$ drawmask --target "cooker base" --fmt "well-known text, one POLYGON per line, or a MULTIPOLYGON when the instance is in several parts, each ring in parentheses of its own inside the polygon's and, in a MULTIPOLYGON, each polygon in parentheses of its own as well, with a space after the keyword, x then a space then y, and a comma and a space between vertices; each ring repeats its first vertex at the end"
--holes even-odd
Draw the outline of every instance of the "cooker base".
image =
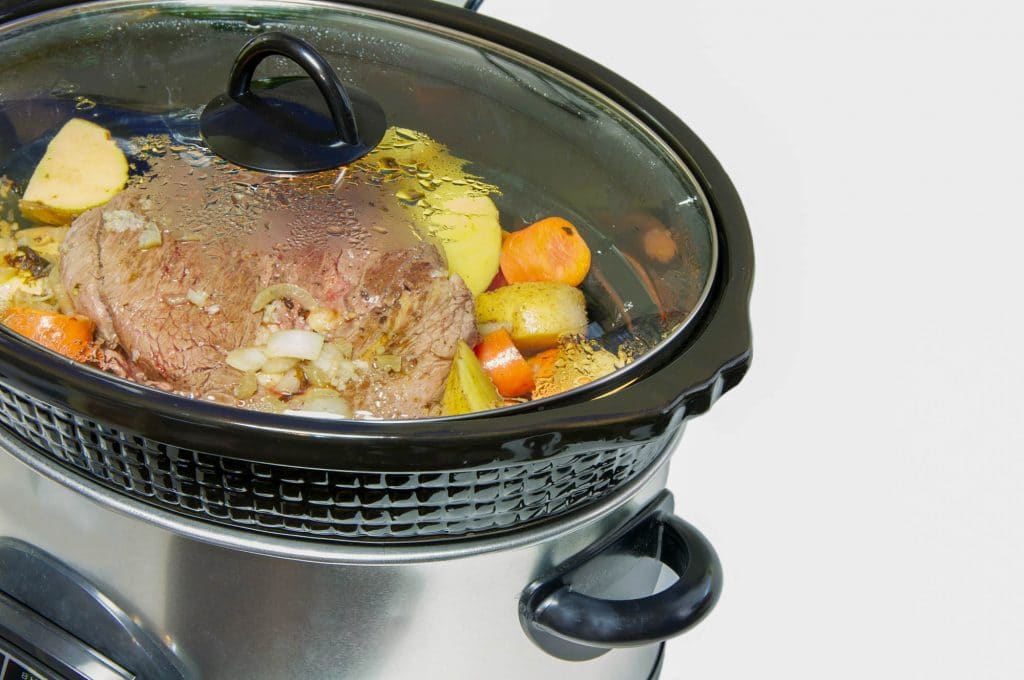
MULTIPOLYGON (((155 678, 244 677, 256 679, 301 676, 315 678, 330 675, 354 680, 414 677, 435 680, 478 677, 485 667, 491 680, 520 680, 524 677, 564 680, 619 680, 657 677, 658 644, 618 649, 584 663, 565 662, 539 649, 521 629, 517 604, 524 588, 549 570, 628 523, 663 491, 667 467, 662 460, 625 499, 608 499, 586 522, 576 525, 563 521, 558 531, 538 533, 526 544, 489 541, 482 553, 447 544, 432 547, 433 556, 419 548, 407 561, 397 550, 370 550, 363 546, 307 546, 306 542, 259 535, 231 536, 210 533, 208 526, 167 514, 159 525, 142 518, 151 510, 138 503, 116 509, 64 484, 89 484, 69 477, 57 477, 60 468, 32 469, 15 458, 27 453, 0 434, 0 536, 32 545, 74 571, 125 612, 144 634, 175 660, 180 673, 142 675, 155 678)), ((112 661, 132 670, 140 664, 95 640, 88 644, 112 661)), ((603 588, 629 576, 616 570, 629 566, 614 560, 595 587, 603 588)), ((653 589, 661 567, 651 561, 649 579, 653 589)))
POLYGON ((649 680, 657 680, 660 678, 665 654, 665 643, 661 643, 658 649, 658 653, 652 673, 649 677, 649 680))

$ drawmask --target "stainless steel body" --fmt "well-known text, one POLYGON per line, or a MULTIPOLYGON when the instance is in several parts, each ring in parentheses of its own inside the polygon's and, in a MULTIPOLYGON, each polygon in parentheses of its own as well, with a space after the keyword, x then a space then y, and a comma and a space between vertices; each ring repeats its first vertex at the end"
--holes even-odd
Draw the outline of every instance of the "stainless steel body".
MULTIPOLYGON (((17 538, 51 554, 82 575, 176 655, 187 677, 234 678, 467 678, 643 679, 650 677, 658 659, 659 645, 614 650, 588 661, 570 662, 550 656, 526 636, 516 610, 525 585, 629 520, 665 488, 667 454, 628 489, 584 511, 536 528, 480 541, 464 540, 438 546, 347 546, 273 537, 207 525, 146 507, 65 472, 25 450, 5 435, 0 436, 0 536, 17 538)), ((592 584, 607 593, 618 580, 636 587, 638 562, 628 561, 628 579, 612 559, 593 571, 592 584)), ((654 562, 639 565, 646 588, 653 589, 662 568, 654 562)))

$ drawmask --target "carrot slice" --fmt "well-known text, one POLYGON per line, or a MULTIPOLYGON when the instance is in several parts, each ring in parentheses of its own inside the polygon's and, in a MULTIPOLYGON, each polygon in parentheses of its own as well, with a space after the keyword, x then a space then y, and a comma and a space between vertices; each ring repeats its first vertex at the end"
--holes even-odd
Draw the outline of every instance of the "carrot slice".
POLYGON ((560 348, 552 348, 539 353, 526 360, 530 367, 534 377, 535 381, 547 379, 553 376, 555 372, 555 362, 559 358, 560 348))
POLYGON ((521 230, 512 233, 503 241, 500 262, 501 271, 509 283, 518 283, 534 281, 558 281, 577 287, 585 278, 591 266, 591 251, 572 223, 560 217, 550 217, 541 220, 521 230))
POLYGON ((528 394, 534 389, 534 378, 530 367, 514 344, 508 331, 502 328, 487 335, 475 349, 476 355, 488 376, 503 397, 516 397, 528 394))
POLYGON ((84 361, 91 356, 91 346, 95 325, 91 320, 83 316, 71 316, 36 309, 15 307, 7 309, 0 316, 0 323, 17 332, 52 350, 78 361, 84 361))
POLYGON ((645 231, 642 238, 643 248, 648 258, 663 264, 670 262, 676 255, 678 248, 670 231, 665 227, 660 225, 651 227, 645 231))

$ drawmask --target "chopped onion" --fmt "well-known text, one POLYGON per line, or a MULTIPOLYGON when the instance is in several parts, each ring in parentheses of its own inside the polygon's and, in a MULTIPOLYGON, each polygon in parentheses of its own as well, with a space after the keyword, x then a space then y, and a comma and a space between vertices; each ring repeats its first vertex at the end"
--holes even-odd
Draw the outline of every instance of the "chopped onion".
POLYGON ((255 373, 246 373, 238 385, 234 388, 234 396, 239 399, 247 399, 251 397, 257 392, 258 384, 255 373))
POLYGON ((341 387, 355 376, 355 366, 346 353, 346 348, 335 341, 324 345, 319 357, 308 365, 307 375, 312 375, 311 381, 320 384, 326 384, 341 387))
POLYGON ((258 385, 268 389, 272 388, 283 376, 282 374, 260 372, 256 374, 258 385))
POLYGON ((289 357, 308 360, 316 360, 321 353, 324 342, 324 336, 311 331, 291 329, 278 331, 272 334, 268 340, 265 352, 268 357, 289 357))
POLYGON ((307 401, 311 399, 324 398, 341 398, 338 392, 332 389, 326 388, 310 388, 297 398, 293 403, 299 404, 307 401))
POLYGON ((200 291, 193 289, 189 289, 186 295, 187 300, 198 307, 203 307, 206 303, 209 296, 206 291, 200 291))
POLYGON ((287 357, 274 357, 266 360, 260 370, 266 373, 283 373, 292 368, 298 363, 298 359, 287 357))
POLYGON ((313 363, 307 362, 302 365, 303 375, 308 382, 316 387, 327 387, 331 385, 331 375, 318 367, 313 363))
POLYGON ((353 417, 353 411, 349 402, 334 391, 329 389, 310 389, 304 394, 292 400, 289 406, 297 406, 298 410, 294 412, 303 415, 321 415, 349 418, 353 417))
POLYGON ((283 413, 286 409, 285 404, 277 398, 270 395, 265 395, 250 403, 247 407, 260 411, 274 413, 283 413))
POLYGON ((382 354, 376 358, 375 363, 376 367, 382 370, 390 372, 400 372, 402 365, 402 357, 394 355, 382 354))
POLYGON ((273 385, 272 390, 280 394, 293 394, 299 391, 302 387, 301 379, 296 372, 293 370, 288 372, 278 381, 273 385))
POLYGON ((308 314, 306 321, 307 325, 313 330, 317 332, 324 333, 330 329, 334 324, 337 318, 337 314, 329 309, 321 307, 317 307, 308 314))
POLYGON ((259 384, 277 394, 293 394, 299 391, 302 387, 302 382, 300 377, 294 368, 283 374, 258 373, 256 377, 259 384))
POLYGON ((245 372, 253 372, 258 370, 263 367, 267 360, 267 358, 263 351, 258 348, 240 348, 228 352, 226 359, 226 363, 233 368, 245 372))
POLYGON ((162 233, 153 223, 149 226, 139 233, 138 242, 140 249, 144 250, 153 248, 162 245, 162 233))
POLYGON ((335 339, 330 343, 341 351, 343 357, 351 360, 353 352, 353 346, 351 342, 341 339, 335 339))
POLYGON ((340 388, 355 376, 356 368, 353 362, 349 360, 342 360, 339 364, 337 369, 331 374, 331 383, 335 388, 340 388))
POLYGON ((345 357, 337 346, 333 343, 328 343, 323 346, 320 354, 313 362, 313 366, 329 374, 335 371, 340 363, 345 357))
POLYGON ((296 285, 290 284, 275 284, 262 289, 255 297, 250 307, 250 312, 255 313, 261 310, 272 301, 284 298, 289 299, 307 309, 312 309, 318 306, 315 298, 306 290, 296 285))

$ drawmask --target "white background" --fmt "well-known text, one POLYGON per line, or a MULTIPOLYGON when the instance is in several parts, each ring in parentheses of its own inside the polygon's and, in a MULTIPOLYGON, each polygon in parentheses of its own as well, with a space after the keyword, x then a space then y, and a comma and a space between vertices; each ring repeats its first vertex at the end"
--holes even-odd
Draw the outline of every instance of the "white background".
POLYGON ((752 309, 756 355, 748 378, 688 428, 670 474, 678 512, 710 536, 724 564, 727 585, 718 607, 704 623, 669 645, 664 680, 730 678, 1024 678, 1024 438, 1021 426, 1024 192, 1024 13, 1018 2, 968 1, 681 0, 674 2, 571 0, 486 0, 481 11, 560 42, 625 76, 663 102, 696 131, 727 169, 745 202, 755 241, 757 265, 752 309))

